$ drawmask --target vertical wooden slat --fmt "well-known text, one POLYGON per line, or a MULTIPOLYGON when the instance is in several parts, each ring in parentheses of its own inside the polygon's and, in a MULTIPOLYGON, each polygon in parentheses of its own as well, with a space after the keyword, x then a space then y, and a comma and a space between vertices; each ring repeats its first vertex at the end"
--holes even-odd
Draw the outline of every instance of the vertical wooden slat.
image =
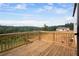
POLYGON ((6 40, 8 40, 7 42, 8 46, 8 50, 9 48, 9 38, 6 40))
POLYGON ((15 39, 13 39, 13 49, 15 46, 15 39))
POLYGON ((9 37, 9 48, 11 48, 11 42, 9 37))
POLYGON ((13 39, 11 39, 11 48, 13 48, 13 39))
POLYGON ((7 38, 6 40, 6 51, 7 49, 7 38))
POLYGON ((0 41, 0 53, 1 51, 1 39, 0 41))
POLYGON ((39 30, 39 40, 41 40, 41 32, 39 30))
POLYGON ((67 39, 66 40, 66 45, 67 43, 68 37, 67 37, 67 32, 66 35, 67 39))
POLYGON ((55 33, 52 33, 52 41, 55 41, 55 33))
MULTIPOLYGON (((56 36, 56 33, 54 31, 54 36, 56 36)), ((54 41, 56 41, 56 37, 53 38, 55 38, 54 41)))
POLYGON ((56 39, 57 33, 55 31, 55 42, 57 42, 57 37, 56 39))
POLYGON ((4 41, 4 49, 5 51, 7 46, 6 45, 6 38, 4 41))
POLYGON ((3 51, 3 44, 1 39, 1 51, 3 51))

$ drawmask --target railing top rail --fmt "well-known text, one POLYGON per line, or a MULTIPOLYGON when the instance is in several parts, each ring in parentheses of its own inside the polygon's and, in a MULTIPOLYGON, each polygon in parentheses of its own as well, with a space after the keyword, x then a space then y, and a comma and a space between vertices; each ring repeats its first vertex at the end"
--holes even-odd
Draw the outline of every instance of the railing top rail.
POLYGON ((9 35, 20 34, 31 33, 38 33, 34 31, 31 32, 22 32, 10 33, 0 34, 1 35, 9 35))
POLYGON ((15 34, 21 34, 32 33, 37 33, 41 32, 42 33, 75 33, 72 31, 32 31, 30 32, 20 32, 12 33, 0 34, 0 36, 3 35, 15 35, 13 34, 17 35, 15 34))

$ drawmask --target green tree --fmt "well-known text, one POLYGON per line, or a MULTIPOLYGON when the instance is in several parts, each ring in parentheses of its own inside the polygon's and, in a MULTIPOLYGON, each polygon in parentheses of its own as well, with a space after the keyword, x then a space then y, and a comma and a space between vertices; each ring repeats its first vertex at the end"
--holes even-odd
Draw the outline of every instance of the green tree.
POLYGON ((45 23, 44 26, 43 30, 45 31, 48 31, 48 27, 45 23))

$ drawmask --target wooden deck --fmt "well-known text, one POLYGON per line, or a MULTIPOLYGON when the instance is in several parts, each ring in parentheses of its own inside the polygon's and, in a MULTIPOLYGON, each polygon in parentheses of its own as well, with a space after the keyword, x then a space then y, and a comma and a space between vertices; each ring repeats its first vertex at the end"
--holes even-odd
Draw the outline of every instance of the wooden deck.
POLYGON ((76 56, 76 48, 72 48, 65 46, 62 45, 54 42, 48 42, 41 40, 38 40, 34 41, 34 42, 27 45, 24 45, 13 49, 2 53, 0 53, 1 56, 76 56))

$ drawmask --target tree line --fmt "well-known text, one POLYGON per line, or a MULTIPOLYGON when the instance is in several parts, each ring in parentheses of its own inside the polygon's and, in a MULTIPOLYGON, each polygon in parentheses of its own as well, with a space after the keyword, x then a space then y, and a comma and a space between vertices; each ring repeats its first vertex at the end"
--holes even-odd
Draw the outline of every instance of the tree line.
POLYGON ((19 32, 23 32, 34 31, 41 31, 39 30, 44 31, 55 31, 57 29, 55 28, 62 27, 66 27, 71 29, 69 30, 73 30, 73 26, 74 28, 73 23, 68 23, 64 25, 51 26, 46 26, 48 25, 44 24, 44 27, 40 27, 28 26, 4 26, 0 25, 0 34, 7 33, 19 32))

